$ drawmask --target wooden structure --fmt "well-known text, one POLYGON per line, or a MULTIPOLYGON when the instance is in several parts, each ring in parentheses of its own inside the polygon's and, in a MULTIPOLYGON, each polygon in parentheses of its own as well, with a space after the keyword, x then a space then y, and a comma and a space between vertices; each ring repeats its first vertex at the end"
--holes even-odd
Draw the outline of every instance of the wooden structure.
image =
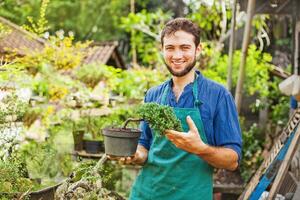
POLYGON ((114 41, 112 42, 92 43, 92 44, 87 50, 88 52, 86 57, 84 61, 85 64, 94 63, 100 63, 105 64, 119 68, 125 69, 126 67, 124 62, 117 49, 118 45, 118 41, 114 41))
MULTIPOLYGON (((250 15, 260 14, 290 15, 292 19, 292 25, 293 35, 292 42, 293 74, 299 74, 299 50, 300 42, 299 44, 300 30, 300 1, 296 0, 239 0, 240 5, 242 10, 247 11, 248 15, 252 16, 250 15)), ((296 187, 296 194, 299 189, 298 187, 299 177, 297 177, 293 174, 300 174, 300 159, 297 159, 297 161, 292 160, 292 158, 287 158, 289 159, 284 161, 280 166, 276 177, 269 195, 268 199, 273 199, 277 193, 292 182, 296 184, 292 184, 296 187), (291 168, 293 169, 292 173, 288 172, 288 168, 292 162, 291 168), (292 177, 288 182, 285 177, 289 175, 292 177), (282 185, 284 187, 279 187, 282 185)), ((293 157, 300 157, 299 149, 295 156, 294 153, 297 147, 296 143, 297 143, 299 137, 295 137, 287 153, 288 156, 293 157)), ((245 31, 245 35, 248 35, 249 37, 244 37, 243 48, 243 54, 246 59, 247 51, 244 49, 248 48, 248 42, 250 37, 250 29, 247 31, 245 31)), ((283 73, 277 70, 271 72, 282 78, 284 78, 290 74, 287 73, 283 73)), ((246 23, 246 27, 251 25, 253 18, 249 17, 246 23)), ((260 168, 256 174, 257 182, 260 177, 260 168)), ((242 69, 245 67, 243 62, 240 67, 242 69)), ((238 101, 240 106, 241 101, 238 101)), ((247 197, 243 199, 248 199, 247 197)))
MULTIPOLYGON (((274 14, 297 15, 299 16, 300 15, 299 11, 300 7, 300 2, 297 0, 256 0, 255 13, 256 14, 274 14)), ((241 10, 247 11, 247 6, 248 0, 240 0, 239 3, 241 7, 241 10)))
MULTIPOLYGON (((41 38, 34 34, 27 31, 21 27, 15 24, 4 18, 0 17, 0 23, 4 25, 8 29, 8 33, 3 35, 0 39, 0 55, 12 52, 16 53, 16 56, 24 56, 29 51, 41 51, 47 43, 47 40, 41 38)), ((126 66, 117 48, 118 44, 117 40, 112 42, 94 42, 86 49, 87 53, 87 57, 83 60, 83 64, 94 63, 98 63, 105 64, 119 68, 125 69, 126 66)))
MULTIPOLYGON (((299 57, 300 59, 299 51, 300 41, 299 43, 300 31, 300 1, 296 0, 255 0, 254 13, 255 14, 261 14, 282 15, 287 15, 292 17, 293 36, 292 40, 293 40, 292 44, 293 54, 293 62, 292 64, 293 68, 293 72, 299 74, 300 70, 299 69, 299 57)), ((239 0, 239 3, 241 7, 241 10, 246 11, 247 9, 247 4, 250 0, 239 0)))
POLYGON ((29 32, 17 25, 1 17, 0 18, 0 23, 4 25, 8 29, 8 33, 3 35, 3 36, 0 40, 0 53, 3 54, 13 51, 18 55, 20 56, 24 56, 26 54, 26 50, 38 50, 36 51, 42 50, 46 42, 45 40, 41 38, 36 35, 29 32))
MULTIPOLYGON (((266 190, 269 185, 273 182, 270 193, 268 199, 273 199, 280 189, 283 182, 286 184, 282 186, 292 185, 292 183, 287 182, 290 180, 283 179, 286 177, 287 171, 299 142, 300 134, 300 129, 298 129, 300 120, 300 109, 297 109, 294 114, 290 119, 287 125, 279 137, 274 144, 267 158, 265 159, 248 184, 244 192, 239 199, 248 200, 246 199, 256 200, 261 196, 262 192, 266 190)), ((296 192, 290 190, 290 187, 285 190, 282 189, 282 191, 296 192)))

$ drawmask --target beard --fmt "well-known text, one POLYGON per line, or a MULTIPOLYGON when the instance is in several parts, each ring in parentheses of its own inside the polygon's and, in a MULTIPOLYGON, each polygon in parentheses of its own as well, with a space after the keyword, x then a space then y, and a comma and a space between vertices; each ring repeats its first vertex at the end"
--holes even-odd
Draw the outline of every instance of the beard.
POLYGON ((196 59, 194 57, 194 60, 190 63, 182 70, 178 72, 176 72, 164 61, 166 66, 168 70, 173 76, 178 77, 182 77, 189 73, 194 67, 196 63, 196 59))

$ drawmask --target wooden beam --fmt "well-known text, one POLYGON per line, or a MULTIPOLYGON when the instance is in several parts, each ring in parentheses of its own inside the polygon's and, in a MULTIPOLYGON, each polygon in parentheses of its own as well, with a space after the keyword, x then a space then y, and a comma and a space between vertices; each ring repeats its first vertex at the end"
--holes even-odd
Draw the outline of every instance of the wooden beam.
POLYGON ((291 74, 283 70, 282 68, 278 67, 275 66, 274 68, 269 70, 269 72, 273 75, 278 77, 282 79, 285 79, 289 77, 290 75, 291 77, 291 74))
POLYGON ((240 113, 241 108, 242 96, 243 85, 244 81, 246 65, 246 60, 249 42, 250 41, 251 27, 254 11, 256 0, 250 0, 248 1, 247 14, 247 19, 245 28, 243 41, 242 52, 241 61, 239 71, 238 81, 235 94, 235 101, 237 108, 238 113, 240 113))
POLYGON ((236 12, 237 2, 238 1, 234 0, 232 8, 233 15, 231 21, 231 34, 230 38, 229 55, 228 61, 227 76, 227 88, 230 92, 232 85, 232 80, 233 56, 235 41, 234 43, 235 38, 235 34, 236 20, 236 12))

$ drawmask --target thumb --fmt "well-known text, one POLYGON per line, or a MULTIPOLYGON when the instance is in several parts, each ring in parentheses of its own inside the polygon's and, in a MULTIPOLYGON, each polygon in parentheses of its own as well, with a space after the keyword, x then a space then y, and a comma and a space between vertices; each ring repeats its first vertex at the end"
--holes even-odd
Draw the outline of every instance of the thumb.
POLYGON ((189 130, 193 132, 198 132, 197 128, 194 122, 190 116, 187 116, 186 120, 189 127, 189 130))

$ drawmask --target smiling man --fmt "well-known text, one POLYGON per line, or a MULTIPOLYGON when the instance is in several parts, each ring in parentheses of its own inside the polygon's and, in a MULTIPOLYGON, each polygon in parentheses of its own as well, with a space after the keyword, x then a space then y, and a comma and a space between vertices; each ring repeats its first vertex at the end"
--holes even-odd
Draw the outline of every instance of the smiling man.
POLYGON ((147 123, 142 123, 142 133, 136 153, 133 157, 122 158, 121 161, 126 164, 139 164, 144 166, 135 182, 131 192, 130 199, 146 200, 150 199, 165 200, 195 200, 199 199, 208 200, 212 199, 213 181, 212 176, 214 167, 232 170, 236 170, 241 154, 241 147, 242 143, 240 127, 238 121, 238 117, 233 99, 230 93, 221 85, 206 78, 198 71, 194 69, 196 58, 201 52, 199 27, 187 19, 182 18, 178 18, 168 22, 165 26, 161 34, 161 40, 162 48, 165 64, 172 76, 171 79, 156 87, 150 89, 145 96, 145 102, 155 102, 173 107, 177 117, 180 119, 184 132, 179 132, 172 130, 166 130, 166 137, 155 137, 147 123))

